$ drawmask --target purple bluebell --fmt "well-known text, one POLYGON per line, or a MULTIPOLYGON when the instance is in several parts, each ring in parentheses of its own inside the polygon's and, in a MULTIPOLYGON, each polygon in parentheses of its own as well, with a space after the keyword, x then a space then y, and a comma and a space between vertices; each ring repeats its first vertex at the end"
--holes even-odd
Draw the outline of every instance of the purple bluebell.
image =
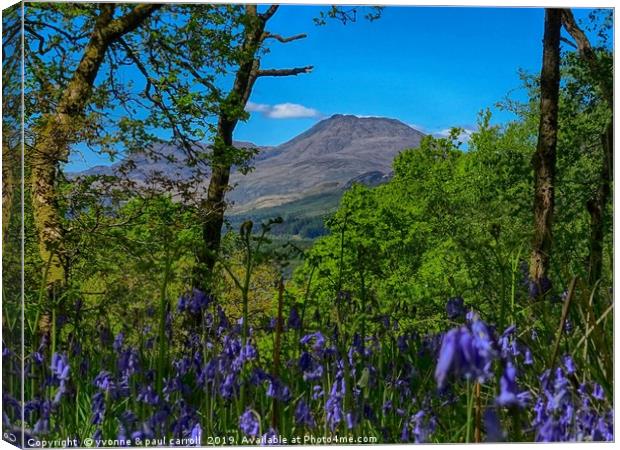
POLYGON ((37 435, 49 433, 50 429, 50 421, 49 414, 45 416, 42 415, 37 421, 34 426, 33 431, 37 435))
POLYGON ((526 348, 524 355, 523 365, 532 365, 534 362, 532 356, 532 354, 529 348, 526 348))
POLYGON ((115 388, 115 384, 112 377, 111 373, 107 371, 102 371, 94 378, 94 385, 98 388, 102 390, 110 392, 115 388))
POLYGON ((314 385, 313 387, 313 391, 312 396, 313 400, 316 400, 322 397, 323 397, 324 393, 323 388, 319 385, 314 385))
POLYGON ((247 409, 239 418, 239 425, 240 429, 246 436, 255 437, 259 435, 259 424, 258 419, 255 413, 251 409, 247 409))
POLYGON ((592 396, 596 399, 601 400, 605 400, 605 393, 601 385, 597 383, 593 383, 593 387, 592 396))
POLYGON ((492 409, 488 408, 490 409, 486 409, 483 415, 483 421, 486 434, 486 442, 501 442, 505 440, 505 435, 503 430, 499 419, 496 412, 492 409))
POLYGON ((125 334, 122 331, 118 333, 114 339, 113 346, 113 350, 116 352, 120 352, 123 346, 125 334))
POLYGON ((524 407, 530 398, 530 394, 528 391, 518 392, 516 380, 517 371, 512 363, 508 362, 500 381, 500 394, 496 399, 496 403, 501 406, 505 406, 509 407, 514 406, 524 407))
POLYGON ((476 378, 482 382, 491 375, 490 370, 492 362, 496 355, 491 335, 485 324, 475 316, 471 316, 471 330, 465 326, 453 329, 444 335, 435 371, 435 377, 439 390, 444 389, 449 374, 462 375, 468 378, 476 378))
POLYGON ((269 377, 268 382, 268 387, 266 392, 267 396, 277 399, 287 404, 290 401, 291 397, 290 389, 279 380, 273 377, 269 377))
POLYGON ((199 423, 197 422, 192 428, 190 435, 190 438, 192 442, 199 446, 201 445, 202 441, 202 429, 199 423))
POLYGON ((132 348, 129 348, 120 352, 117 361, 117 367, 119 371, 124 375, 128 376, 136 373, 139 369, 139 358, 138 354, 136 350, 132 348))
POLYGON ((576 371, 576 367, 574 362, 571 356, 566 354, 563 358, 564 366, 566 369, 567 374, 570 375, 574 374, 576 371))
POLYGON ((345 414, 347 427, 349 429, 354 429, 357 424, 357 419, 355 413, 349 412, 345 414))
POLYGON ((297 404, 295 411, 295 420, 298 425, 302 425, 311 428, 315 428, 316 424, 314 417, 309 407, 305 401, 302 398, 297 404))
POLYGON ((50 367, 53 374, 57 379, 61 381, 65 381, 69 379, 70 368, 67 356, 63 354, 54 353, 52 357, 51 367, 50 367))
POLYGON ((228 399, 232 398, 235 393, 237 389, 237 384, 235 374, 230 373, 225 376, 224 380, 221 384, 219 389, 221 397, 228 399))
POLYGON ((277 431, 270 427, 261 437, 260 440, 261 445, 277 445, 280 443, 279 438, 277 431))
POLYGON ((345 390, 344 374, 342 370, 339 370, 333 383, 325 405, 326 416, 327 422, 333 432, 336 427, 343 419, 343 401, 345 390))
POLYGON ((159 397, 151 385, 147 385, 142 387, 141 387, 136 398, 137 401, 153 406, 158 404, 160 401, 159 397))
POLYGON ((177 312, 187 312, 191 315, 198 316, 208 307, 211 302, 212 298, 202 291, 194 288, 192 291, 180 296, 177 306, 177 312))
POLYGON ((381 408, 384 415, 386 414, 393 409, 393 404, 392 400, 387 400, 382 406, 382 408, 381 408))
POLYGON ((91 405, 92 411, 92 418, 91 422, 95 425, 99 425, 103 423, 105 412, 105 395, 101 392, 96 392, 92 397, 91 405))
POLYGON ((287 325, 289 329, 293 329, 297 330, 301 328, 301 319, 298 313, 296 306, 292 306, 289 315, 287 322, 287 325))
POLYGON ((317 331, 318 332, 307 334, 301 338, 300 343, 305 345, 312 341, 313 341, 312 349, 317 353, 323 351, 325 346, 325 338, 321 332, 317 331))

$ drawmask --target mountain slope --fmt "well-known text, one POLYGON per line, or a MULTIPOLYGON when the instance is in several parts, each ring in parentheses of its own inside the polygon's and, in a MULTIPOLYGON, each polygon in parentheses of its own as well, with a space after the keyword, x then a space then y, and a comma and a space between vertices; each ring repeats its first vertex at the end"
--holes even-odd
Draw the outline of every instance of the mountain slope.
MULTIPOLYGON (((236 142, 236 146, 258 148, 258 153, 253 162, 254 170, 245 176, 234 169, 231 178, 231 185, 235 188, 226 195, 230 204, 228 215, 234 223, 249 217, 258 221, 279 215, 289 219, 291 226, 281 228, 289 230, 312 228, 312 236, 321 231, 316 228, 322 226, 322 218, 336 208, 343 192, 355 183, 376 186, 390 179, 393 159, 402 150, 418 146, 424 134, 395 119, 372 117, 362 118, 350 115, 335 115, 320 122, 288 142, 275 147, 261 147, 245 142, 236 142)), ((148 179, 162 179, 199 180, 198 192, 205 192, 208 185, 208 171, 195 177, 195 170, 185 164, 186 158, 183 151, 169 144, 160 144, 152 149, 159 157, 154 159, 141 152, 131 156, 131 164, 127 165, 127 160, 108 166, 97 166, 75 175, 111 175, 119 173, 122 166, 130 166, 125 176, 140 183, 148 179)))
POLYGON ((359 178, 362 183, 367 178, 375 180, 390 176, 392 160, 403 149, 416 147, 424 135, 420 132, 394 119, 369 117, 363 118, 347 115, 336 115, 322 121, 295 138, 271 150, 271 157, 256 161, 254 171, 247 175, 234 174, 231 182, 238 185, 228 196, 234 203, 232 211, 239 212, 279 205, 307 196, 329 191, 343 190, 352 179, 359 178))

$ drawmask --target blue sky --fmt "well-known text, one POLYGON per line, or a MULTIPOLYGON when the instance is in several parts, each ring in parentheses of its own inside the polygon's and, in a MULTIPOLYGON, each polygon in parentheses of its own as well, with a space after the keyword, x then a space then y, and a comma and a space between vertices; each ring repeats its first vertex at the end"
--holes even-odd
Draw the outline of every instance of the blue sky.
MULTIPOLYGON (((493 106, 510 92, 515 96, 524 95, 520 91, 519 68, 534 73, 540 71, 544 10, 539 8, 411 7, 385 7, 379 20, 370 22, 361 18, 366 8, 360 8, 357 22, 345 24, 332 20, 323 26, 316 26, 312 21, 325 7, 283 5, 269 23, 269 31, 287 36, 307 32, 307 39, 284 44, 273 41, 270 52, 263 59, 261 68, 281 68, 314 65, 313 73, 292 77, 260 78, 255 85, 248 108, 252 112, 248 122, 239 124, 234 139, 254 142, 260 145, 278 145, 299 134, 323 118, 338 113, 396 118, 427 133, 438 133, 455 125, 469 129, 474 128, 478 112, 487 107, 493 109, 495 122, 503 122, 511 118, 508 113, 497 111, 493 106)), ((78 170, 94 163, 104 163, 104 157, 75 156, 67 170, 78 170)), ((587 10, 576 10, 577 19, 586 16, 587 10)))

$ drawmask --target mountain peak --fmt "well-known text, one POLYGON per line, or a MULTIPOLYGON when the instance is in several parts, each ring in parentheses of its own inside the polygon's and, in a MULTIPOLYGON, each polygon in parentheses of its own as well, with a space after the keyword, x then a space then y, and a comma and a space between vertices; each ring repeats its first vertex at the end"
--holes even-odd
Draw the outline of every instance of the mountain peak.
MULTIPOLYGON (((372 139, 378 136, 396 138, 402 138, 405 140, 419 141, 425 134, 411 127, 396 119, 384 117, 372 116, 360 116, 348 114, 335 114, 320 121, 308 130, 280 146, 281 151, 302 141, 306 141, 310 138, 318 139, 324 142, 331 141, 337 141, 343 144, 350 144, 359 140, 372 139)), ((341 146, 337 143, 336 147, 341 146)))

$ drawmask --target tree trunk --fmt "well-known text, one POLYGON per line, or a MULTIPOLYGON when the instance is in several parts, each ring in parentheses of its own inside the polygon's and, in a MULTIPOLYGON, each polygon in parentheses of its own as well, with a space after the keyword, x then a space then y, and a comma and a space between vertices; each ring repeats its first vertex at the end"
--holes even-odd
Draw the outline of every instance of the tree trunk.
POLYGON ((47 268, 47 277, 46 282, 48 286, 65 283, 65 268, 62 260, 63 250, 63 232, 60 218, 56 188, 58 164, 68 158, 70 145, 74 142, 76 133, 80 128, 87 103, 91 93, 94 81, 108 49, 113 42, 127 33, 134 30, 162 5, 137 5, 132 11, 117 19, 113 19, 116 5, 112 3, 102 4, 100 13, 95 23, 92 34, 77 68, 62 95, 55 112, 44 116, 35 130, 36 144, 30 159, 31 165, 31 178, 30 182, 33 212, 39 241, 40 255, 47 268))
POLYGON ((257 14, 256 5, 246 5, 246 13, 250 19, 245 29, 245 36, 242 46, 247 59, 241 63, 236 75, 232 90, 228 95, 223 104, 218 121, 217 134, 214 141, 212 157, 212 173, 209 184, 206 202, 203 207, 205 214, 202 225, 203 241, 203 247, 198 254, 198 265, 194 282, 199 288, 206 289, 210 283, 210 279, 216 262, 221 240, 221 232, 226 208, 225 197, 229 182, 231 167, 229 155, 233 146, 233 134, 238 121, 238 112, 244 109, 251 93, 260 65, 260 61, 256 56, 262 42, 266 21, 257 14))
POLYGON ((206 200, 202 206, 204 217, 202 225, 203 231, 203 245, 197 256, 198 261, 193 282, 195 287, 205 289, 209 288, 221 240, 221 231, 226 207, 225 200, 231 169, 231 154, 233 150, 233 133, 238 122, 240 113, 245 108, 257 78, 264 76, 281 77, 308 73, 312 70, 312 66, 282 69, 261 70, 259 52, 265 39, 274 39, 282 43, 286 43, 305 38, 305 33, 285 38, 265 31, 266 24, 278 9, 278 5, 271 5, 264 13, 258 14, 256 5, 245 5, 246 18, 243 42, 241 48, 244 57, 236 74, 232 90, 222 104, 219 116, 217 133, 212 152, 212 172, 206 200))
POLYGON ((554 185, 555 181, 559 86, 560 78, 560 37, 562 10, 547 8, 545 12, 545 23, 543 45, 543 59, 540 83, 541 106, 537 148, 532 160, 535 180, 534 215, 534 231, 530 267, 530 277, 536 288, 533 293, 537 296, 542 294, 551 287, 548 278, 549 265, 552 243, 552 228, 554 209, 554 185))
POLYGON ((594 285, 600 278, 602 273, 603 257, 603 246, 605 226, 605 211, 611 195, 611 186, 613 178, 613 118, 608 122, 605 133, 601 137, 603 152, 603 162, 601 168, 599 185, 595 196, 588 202, 587 206, 590 217, 590 241, 588 279, 589 285, 594 285))
MULTIPOLYGON (((601 134, 601 147, 603 151, 603 159, 600 172, 599 183, 596 193, 587 203, 587 209, 590 215, 590 247, 588 259, 588 281, 591 286, 601 278, 603 258, 604 224, 606 208, 611 196, 611 187, 613 180, 613 114, 607 124, 605 129, 601 134)), ((570 9, 564 9, 562 13, 562 21, 565 28, 576 42, 579 55, 587 64, 592 80, 597 80, 604 100, 606 101, 611 111, 613 111, 613 76, 601 76, 605 69, 601 66, 588 38, 578 26, 570 9)))

